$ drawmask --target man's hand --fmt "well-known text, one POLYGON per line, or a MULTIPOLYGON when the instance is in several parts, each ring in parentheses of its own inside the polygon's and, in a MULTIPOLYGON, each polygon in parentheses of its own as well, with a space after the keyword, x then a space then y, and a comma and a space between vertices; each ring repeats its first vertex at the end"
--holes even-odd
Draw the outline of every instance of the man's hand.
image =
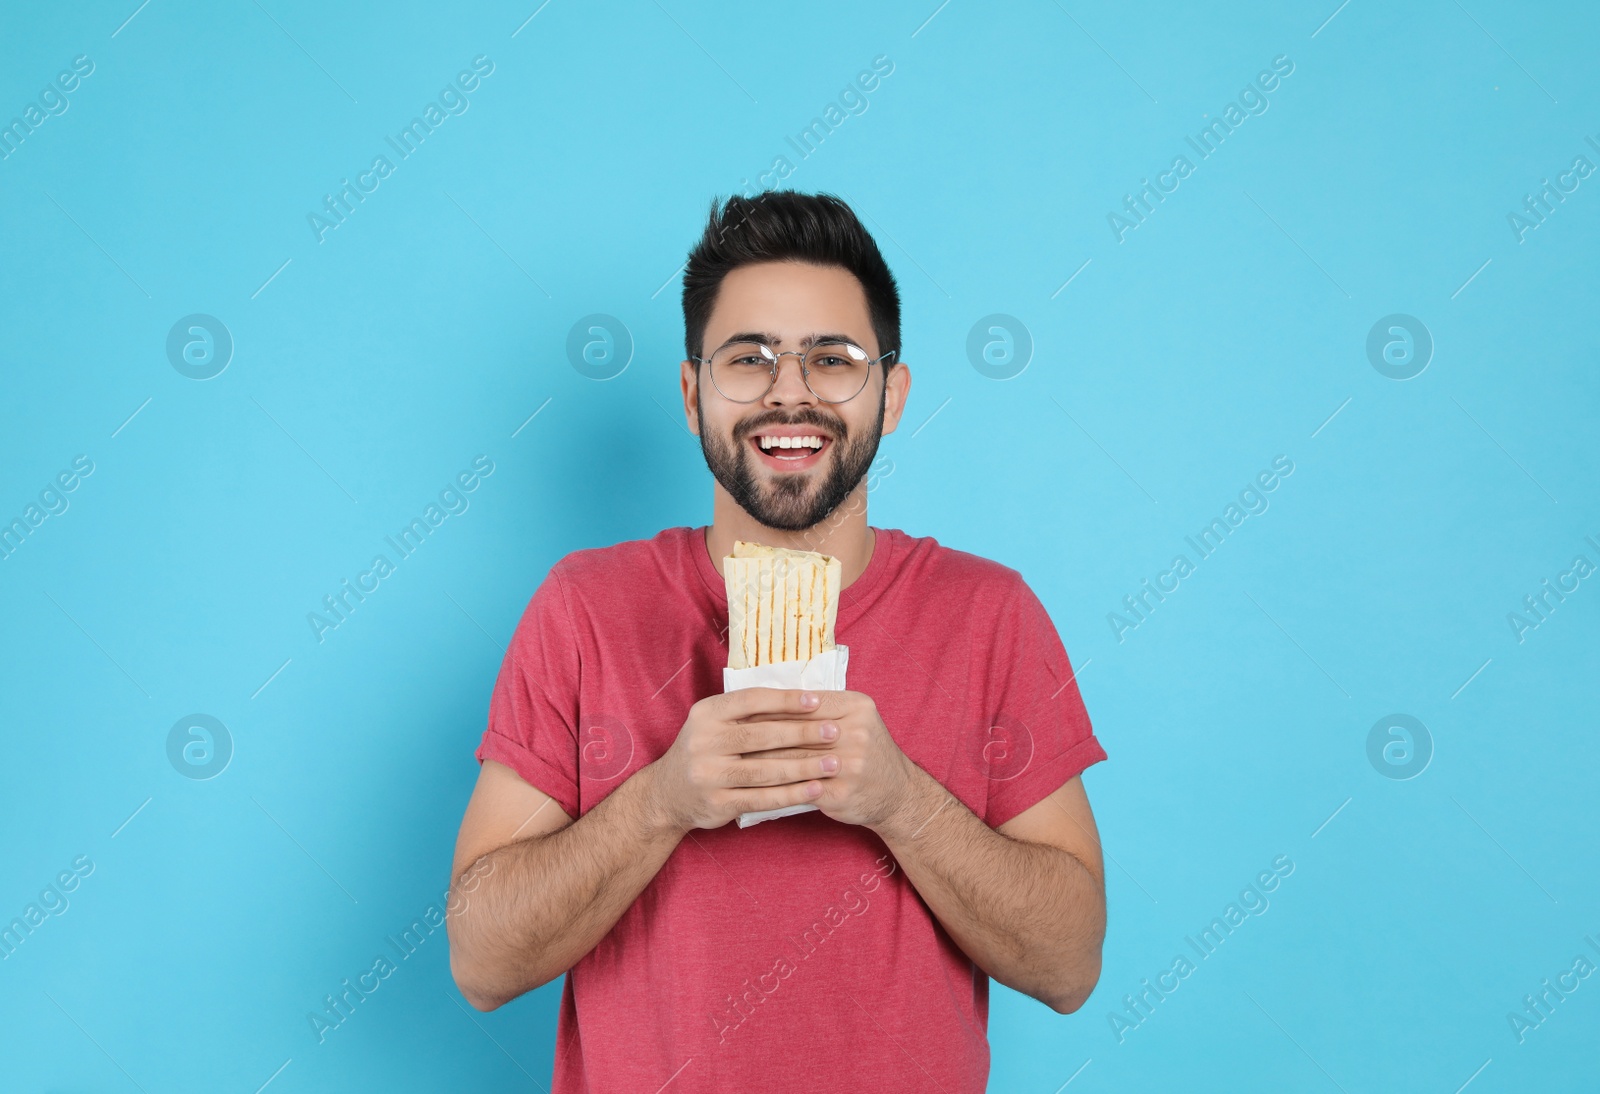
MULTIPOLYGON (((837 727, 837 737, 824 746, 839 759, 839 772, 823 784, 820 796, 809 798, 828 817, 844 823, 874 827, 890 822, 908 801, 917 769, 888 732, 870 696, 854 691, 825 691, 819 704, 804 716, 822 728, 837 727)), ((746 755, 752 759, 803 756, 810 746, 797 749, 779 749, 767 755, 746 755)))
POLYGON ((652 764, 653 802, 667 826, 681 830, 719 828, 740 814, 817 801, 826 781, 831 781, 841 769, 840 756, 817 750, 830 748, 836 737, 843 737, 843 722, 831 717, 827 723, 816 717, 820 693, 768 688, 747 688, 708 697, 694 704, 676 740, 666 753, 652 764), (782 755, 761 755, 775 749, 782 755))

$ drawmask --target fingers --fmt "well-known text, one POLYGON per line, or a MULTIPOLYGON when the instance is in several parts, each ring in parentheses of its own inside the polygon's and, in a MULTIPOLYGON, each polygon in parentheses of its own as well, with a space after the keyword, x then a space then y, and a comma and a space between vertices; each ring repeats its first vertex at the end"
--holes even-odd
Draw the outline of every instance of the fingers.
POLYGON ((759 752, 777 748, 827 746, 838 740, 838 727, 835 723, 807 720, 781 720, 738 723, 727 726, 719 744, 726 754, 759 752))
POLYGON ((762 758, 741 759, 725 765, 715 776, 717 785, 728 788, 774 787, 816 779, 828 778, 837 774, 840 766, 839 758, 830 752, 816 756, 784 759, 762 758))
POLYGON ((821 795, 822 787, 821 782, 809 781, 790 785, 767 788, 750 788, 739 791, 729 801, 729 809, 732 815, 781 808, 793 805, 813 802, 821 795))
POLYGON ((806 758, 815 756, 821 748, 829 747, 825 746, 805 746, 759 750, 741 754, 742 759, 783 759, 806 758))
POLYGON ((719 697, 718 716, 730 722, 762 715, 803 715, 814 711, 820 703, 819 692, 761 687, 750 687, 724 693, 719 697))

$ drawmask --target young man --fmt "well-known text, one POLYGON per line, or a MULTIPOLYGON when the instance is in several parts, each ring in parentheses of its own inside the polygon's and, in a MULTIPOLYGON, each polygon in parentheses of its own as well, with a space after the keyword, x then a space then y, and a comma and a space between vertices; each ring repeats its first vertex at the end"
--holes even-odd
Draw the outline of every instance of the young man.
POLYGON ((883 433, 896 429, 912 383, 900 347, 898 289, 876 245, 847 205, 832 196, 774 192, 717 206, 686 267, 683 300, 688 358, 680 364, 684 411, 715 478, 712 524, 564 556, 539 586, 516 630, 492 695, 480 775, 457 839, 449 929, 452 975, 472 1006, 488 1011, 565 973, 552 1093, 632 1091, 984 1091, 989 1070, 987 1024, 989 976, 1068 1014, 1083 1003, 1097 982, 1105 921, 1102 855, 1079 772, 1107 756, 1093 734, 1065 651, 1042 605, 1013 569, 866 521, 866 475, 883 433), (722 690, 728 615, 721 565, 737 540, 823 552, 843 562, 836 635, 849 650, 848 691, 722 690), (820 808, 739 828, 738 814, 802 803, 820 808))

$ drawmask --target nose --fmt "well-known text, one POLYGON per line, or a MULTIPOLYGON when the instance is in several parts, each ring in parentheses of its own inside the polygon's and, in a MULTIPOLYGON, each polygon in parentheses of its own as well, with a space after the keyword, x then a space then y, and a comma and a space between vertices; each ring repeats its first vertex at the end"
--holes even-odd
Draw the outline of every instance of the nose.
POLYGON ((782 406, 815 405, 819 400, 805 383, 801 356, 795 352, 778 355, 777 377, 762 401, 763 405, 774 407, 782 406))

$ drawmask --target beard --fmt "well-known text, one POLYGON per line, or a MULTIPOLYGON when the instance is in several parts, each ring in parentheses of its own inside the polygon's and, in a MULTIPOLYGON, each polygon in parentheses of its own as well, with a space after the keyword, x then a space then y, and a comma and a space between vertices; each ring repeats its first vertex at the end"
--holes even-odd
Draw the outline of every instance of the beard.
POLYGON ((710 472, 737 504, 762 525, 780 531, 803 531, 820 523, 845 500, 865 476, 874 459, 881 439, 887 392, 883 393, 872 430, 852 439, 843 421, 808 407, 788 418, 776 412, 762 414, 735 425, 731 444, 720 435, 713 436, 707 427, 702 404, 697 406, 701 447, 710 472), (780 473, 770 477, 759 475, 756 459, 745 442, 761 428, 776 425, 811 425, 826 430, 830 436, 831 461, 818 479, 817 473, 780 473))

